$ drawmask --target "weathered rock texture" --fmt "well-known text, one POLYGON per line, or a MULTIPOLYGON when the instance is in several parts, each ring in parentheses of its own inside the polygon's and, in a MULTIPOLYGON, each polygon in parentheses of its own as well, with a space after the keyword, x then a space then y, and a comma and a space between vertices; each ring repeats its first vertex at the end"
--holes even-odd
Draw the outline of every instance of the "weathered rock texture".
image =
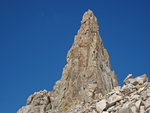
POLYGON ((58 107, 58 105, 62 112, 63 111, 67 111, 70 107, 79 102, 89 102, 93 99, 98 98, 99 94, 103 95, 107 93, 108 92, 110 92, 113 87, 118 85, 115 74, 110 69, 110 65, 109 56, 106 49, 103 46, 102 41, 99 34, 99 30, 96 18, 91 10, 90 10, 84 14, 81 22, 81 26, 79 30, 77 35, 75 37, 74 42, 71 49, 69 51, 67 55, 67 63, 65 67, 64 68, 61 80, 58 81, 54 87, 54 89, 51 95, 53 96, 54 100, 54 102, 52 102, 52 108, 58 107))
POLYGON ((71 108, 69 113, 150 113, 150 84, 146 75, 145 74, 134 79, 131 74, 124 81, 128 83, 126 84, 124 84, 122 88, 119 86, 115 87, 112 91, 103 96, 102 98, 98 99, 95 100, 90 103, 84 104, 79 107, 79 105, 76 105, 72 110, 71 108), (76 110, 78 110, 77 112, 73 112, 76 110))
POLYGON ((50 98, 50 92, 49 92, 45 90, 39 92, 35 92, 33 95, 29 96, 29 97, 27 101, 27 105, 21 108, 17 113, 48 113, 45 111, 48 111, 52 108, 50 98))
POLYGON ((80 28, 77 35, 75 37, 72 47, 69 51, 67 55, 67 63, 63 70, 62 77, 59 81, 57 81, 54 87, 52 92, 44 91, 37 92, 30 96, 27 101, 27 105, 19 110, 18 113, 102 113, 106 113, 110 112, 115 113, 125 113, 127 112, 132 113, 150 111, 150 92, 149 88, 150 84, 148 82, 146 75, 141 76, 134 79, 131 74, 124 80, 124 85, 122 89, 118 86, 117 78, 114 71, 111 71, 110 66, 109 56, 107 51, 104 47, 101 39, 99 33, 99 29, 96 18, 91 10, 84 13, 80 28))

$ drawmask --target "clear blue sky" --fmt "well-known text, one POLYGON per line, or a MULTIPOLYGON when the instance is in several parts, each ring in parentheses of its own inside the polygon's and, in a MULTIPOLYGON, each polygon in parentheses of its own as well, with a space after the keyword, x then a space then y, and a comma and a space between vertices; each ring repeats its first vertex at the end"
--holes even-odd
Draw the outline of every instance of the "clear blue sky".
POLYGON ((108 50, 110 57, 112 69, 116 72, 120 86, 122 84, 124 79, 130 72, 135 77, 145 73, 146 73, 150 79, 150 1, 148 0, 78 0, 33 0, 0 0, 0 91, 1 89, 0 96, 0 113, 14 113, 21 107, 26 104, 27 97, 37 91, 45 89, 50 91, 55 83, 61 76, 63 68, 66 63, 66 55, 74 40, 74 35, 76 35, 79 28, 83 13, 89 9, 93 10, 94 13, 98 20, 100 31, 104 46, 108 50))

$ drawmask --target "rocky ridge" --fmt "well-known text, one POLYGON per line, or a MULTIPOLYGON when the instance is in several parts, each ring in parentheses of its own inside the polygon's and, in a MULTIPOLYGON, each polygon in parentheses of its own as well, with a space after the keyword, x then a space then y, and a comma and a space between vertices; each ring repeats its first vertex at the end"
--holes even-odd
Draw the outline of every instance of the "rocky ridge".
POLYGON ((62 77, 59 81, 57 81, 54 87, 52 93, 45 90, 38 92, 36 92, 27 99, 27 105, 21 108, 17 113, 150 113, 150 84, 146 75, 145 74, 134 79, 130 73, 124 81, 124 85, 122 88, 118 85, 117 78, 114 71, 111 71, 111 69, 108 52, 103 46, 101 38, 99 34, 99 29, 97 19, 91 10, 86 11, 84 14, 81 22, 81 26, 76 36, 75 37, 74 42, 72 46, 67 55, 67 63, 63 70, 62 77))

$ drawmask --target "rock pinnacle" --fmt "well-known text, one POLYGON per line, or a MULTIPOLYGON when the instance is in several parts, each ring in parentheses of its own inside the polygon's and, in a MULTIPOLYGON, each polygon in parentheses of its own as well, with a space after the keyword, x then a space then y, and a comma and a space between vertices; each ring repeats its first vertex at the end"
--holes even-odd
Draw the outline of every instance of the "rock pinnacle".
POLYGON ((75 36, 73 45, 72 46, 67 55, 67 63, 63 70, 62 77, 59 81, 57 81, 54 87, 54 92, 53 90, 52 95, 54 99, 53 105, 54 108, 59 106, 59 107, 62 111, 66 111, 73 105, 80 102, 89 102, 93 99, 98 98, 111 91, 114 87, 118 85, 118 84, 115 73, 110 69, 110 65, 109 56, 107 51, 103 46, 101 38, 99 34, 99 29, 97 21, 97 18, 96 18, 91 10, 86 11, 84 14, 81 22, 81 26, 79 30, 78 29, 78 34, 75 36))
POLYGON ((67 55, 67 63, 64 68, 63 71, 61 79, 57 81, 53 88, 53 91, 51 92, 44 91, 36 93, 30 96, 27 103, 26 109, 22 108, 18 113, 29 113, 27 112, 20 112, 24 110, 29 110, 29 109, 34 112, 38 109, 37 106, 40 105, 40 110, 47 111, 49 110, 51 112, 36 112, 39 113, 59 113, 68 112, 69 109, 78 104, 83 103, 88 103, 92 102, 92 100, 98 99, 105 95, 107 93, 111 91, 114 87, 118 86, 118 84, 116 76, 114 72, 115 71, 111 71, 109 56, 107 51, 104 47, 99 33, 99 29, 97 19, 91 10, 89 10, 83 14, 83 17, 81 22, 81 26, 77 34, 74 38, 74 42, 72 46, 67 55))

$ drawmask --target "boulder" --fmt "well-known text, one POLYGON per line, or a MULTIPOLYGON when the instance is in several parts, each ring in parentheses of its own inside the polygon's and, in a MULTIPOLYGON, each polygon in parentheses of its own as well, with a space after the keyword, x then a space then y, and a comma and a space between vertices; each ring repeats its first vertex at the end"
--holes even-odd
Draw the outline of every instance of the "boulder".
POLYGON ((101 100, 100 102, 96 103, 96 109, 99 113, 103 113, 101 112, 107 107, 107 103, 106 99, 101 100))
POLYGON ((139 84, 141 85, 148 81, 147 75, 145 74, 143 74, 143 75, 135 78, 135 79, 138 83, 139 84))

